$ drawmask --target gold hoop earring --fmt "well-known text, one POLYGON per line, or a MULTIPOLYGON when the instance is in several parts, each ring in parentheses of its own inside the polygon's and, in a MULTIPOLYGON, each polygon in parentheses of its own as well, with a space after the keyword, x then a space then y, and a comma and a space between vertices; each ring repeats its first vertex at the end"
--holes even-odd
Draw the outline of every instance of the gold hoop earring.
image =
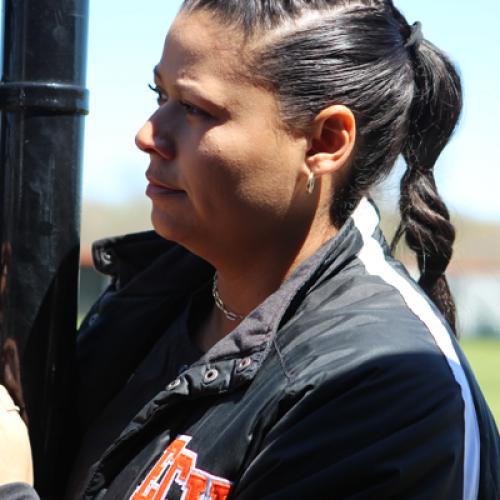
POLYGON ((313 172, 311 171, 310 170, 309 174, 306 187, 306 190, 308 194, 312 194, 314 192, 315 186, 315 176, 313 172))

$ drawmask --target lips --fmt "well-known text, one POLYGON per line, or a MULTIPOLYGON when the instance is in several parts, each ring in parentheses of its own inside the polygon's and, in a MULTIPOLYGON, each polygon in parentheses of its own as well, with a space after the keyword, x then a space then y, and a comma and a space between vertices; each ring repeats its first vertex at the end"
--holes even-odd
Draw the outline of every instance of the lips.
POLYGON ((146 190, 146 195, 150 197, 154 196, 163 195, 174 195, 185 194, 185 192, 170 185, 160 182, 147 172, 146 177, 149 183, 146 190))

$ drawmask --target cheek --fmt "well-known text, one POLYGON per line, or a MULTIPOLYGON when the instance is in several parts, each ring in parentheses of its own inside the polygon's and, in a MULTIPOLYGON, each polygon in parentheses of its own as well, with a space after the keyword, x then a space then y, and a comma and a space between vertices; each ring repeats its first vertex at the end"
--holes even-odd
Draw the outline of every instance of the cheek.
POLYGON ((245 206, 256 206, 262 209, 266 207, 289 202, 293 194, 297 181, 299 155, 291 156, 289 148, 281 146, 272 135, 272 131, 265 134, 258 130, 230 130, 222 131, 222 127, 220 133, 216 130, 206 136, 199 146, 200 167, 204 170, 203 177, 211 188, 212 193, 245 206))
POLYGON ((233 198, 235 194, 239 190, 239 186, 242 182, 242 175, 241 160, 238 156, 238 151, 229 140, 224 143, 216 142, 207 137, 200 144, 193 156, 191 162, 193 170, 190 174, 189 184, 193 191, 192 193, 194 198, 193 202, 208 207, 219 205, 222 201, 233 198))

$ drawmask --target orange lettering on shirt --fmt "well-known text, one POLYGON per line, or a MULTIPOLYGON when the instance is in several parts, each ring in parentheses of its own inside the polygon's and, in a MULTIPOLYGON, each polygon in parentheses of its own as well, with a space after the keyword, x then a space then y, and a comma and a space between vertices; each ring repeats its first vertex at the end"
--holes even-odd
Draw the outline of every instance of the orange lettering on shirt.
POLYGON ((173 441, 165 451, 142 483, 140 488, 135 491, 130 500, 154 500, 162 497, 158 495, 160 489, 165 480, 170 480, 171 484, 171 477, 175 472, 175 468, 171 466, 175 463, 177 458, 183 451, 190 439, 182 439, 185 437, 182 437, 173 441), (164 476, 166 470, 168 476, 164 476), (162 477, 164 478, 159 482, 162 477))
POLYGON ((230 492, 231 487, 231 483, 225 480, 213 480, 208 498, 212 500, 226 500, 230 492))
POLYGON ((226 500, 229 494, 232 483, 226 479, 215 476, 196 468, 197 454, 185 448, 192 438, 188 436, 178 436, 168 447, 130 498, 130 500, 163 500, 168 498, 168 492, 174 482, 180 486, 183 492, 181 500, 198 500, 202 498, 206 500, 226 500))
POLYGON ((201 495, 204 494, 207 488, 208 478, 204 475, 195 470, 190 473, 189 481, 186 483, 186 487, 184 495, 184 500, 199 500, 201 495))

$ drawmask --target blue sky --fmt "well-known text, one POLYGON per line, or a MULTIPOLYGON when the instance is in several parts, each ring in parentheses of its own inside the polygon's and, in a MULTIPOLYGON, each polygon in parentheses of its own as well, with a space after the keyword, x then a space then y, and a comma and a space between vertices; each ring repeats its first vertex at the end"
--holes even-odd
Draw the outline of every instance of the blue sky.
MULTIPOLYGON (((142 196, 145 188, 144 172, 147 165, 147 157, 135 149, 134 136, 137 129, 155 108, 155 97, 146 85, 151 81, 152 69, 160 57, 165 34, 180 4, 180 0, 149 0, 142 2, 127 0, 91 0, 90 13, 88 73, 91 111, 86 123, 86 139, 84 155, 84 198, 88 200, 107 201, 111 203, 125 203, 132 197, 142 196)), ((458 130, 436 167, 436 175, 440 191, 452 210, 464 215, 500 222, 500 161, 496 149, 500 142, 500 28, 500 2, 496 0, 476 0, 474 4, 452 0, 396 0, 397 6, 404 12, 409 22, 421 20, 425 37, 446 51, 458 65, 463 78, 465 101, 464 113, 458 130)), ((396 183, 394 179, 389 182, 388 194, 396 183)))

